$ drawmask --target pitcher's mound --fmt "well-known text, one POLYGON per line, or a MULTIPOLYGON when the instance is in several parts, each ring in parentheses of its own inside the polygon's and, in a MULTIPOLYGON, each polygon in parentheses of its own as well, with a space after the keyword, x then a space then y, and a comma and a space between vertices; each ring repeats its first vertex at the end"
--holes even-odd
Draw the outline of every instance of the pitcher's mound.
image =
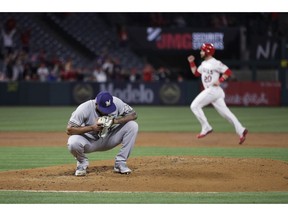
POLYGON ((288 163, 274 160, 258 159, 221 158, 217 157, 173 156, 166 156, 162 157, 150 157, 130 158, 127 165, 134 171, 129 175, 123 175, 113 172, 114 161, 90 161, 90 165, 87 176, 79 177, 74 176, 75 165, 66 165, 51 167, 16 171, 0 172, 0 189, 5 190, 45 190, 68 191, 127 191, 176 192, 197 192, 262 191, 287 191, 288 187, 288 163))

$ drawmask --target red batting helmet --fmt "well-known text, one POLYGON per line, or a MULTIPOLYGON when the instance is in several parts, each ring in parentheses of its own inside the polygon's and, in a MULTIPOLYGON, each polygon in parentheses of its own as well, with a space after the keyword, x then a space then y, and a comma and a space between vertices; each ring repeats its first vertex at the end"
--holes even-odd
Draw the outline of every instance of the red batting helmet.
POLYGON ((215 49, 213 44, 211 43, 204 43, 201 47, 201 51, 202 49, 205 53, 205 56, 209 55, 213 56, 215 52, 215 49))

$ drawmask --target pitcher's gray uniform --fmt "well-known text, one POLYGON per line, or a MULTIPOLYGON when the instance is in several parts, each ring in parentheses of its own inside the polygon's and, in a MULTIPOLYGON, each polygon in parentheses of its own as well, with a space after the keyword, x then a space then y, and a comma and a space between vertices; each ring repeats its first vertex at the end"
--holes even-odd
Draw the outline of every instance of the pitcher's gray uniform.
POLYGON ((68 140, 68 148, 77 161, 77 166, 75 174, 76 176, 86 175, 86 170, 89 164, 88 159, 85 153, 110 150, 120 144, 122 144, 119 152, 116 156, 114 170, 120 173, 129 173, 132 171, 125 165, 128 158, 135 143, 138 131, 138 124, 134 121, 137 117, 136 113, 131 106, 125 103, 120 99, 107 92, 100 92, 97 96, 95 100, 90 100, 81 104, 77 108, 72 114, 69 120, 67 128, 67 134, 71 135, 68 140), (115 118, 114 123, 111 127, 106 137, 102 138, 98 136, 98 132, 99 126, 97 126, 97 119, 104 115, 112 116, 115 118), (111 113, 101 113, 102 107, 107 106, 110 110, 115 110, 111 113), (115 107, 111 109, 111 103, 115 107), (99 101, 100 96, 104 97, 99 101), (79 132, 72 132, 76 130, 79 132))

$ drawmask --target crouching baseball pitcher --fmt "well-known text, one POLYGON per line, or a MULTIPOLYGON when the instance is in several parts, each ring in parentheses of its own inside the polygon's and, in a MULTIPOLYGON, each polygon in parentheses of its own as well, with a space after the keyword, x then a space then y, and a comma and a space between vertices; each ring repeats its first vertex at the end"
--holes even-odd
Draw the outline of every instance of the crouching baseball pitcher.
POLYGON ((118 98, 106 91, 102 91, 97 95, 95 100, 90 100, 80 104, 72 114, 68 123, 66 132, 70 136, 67 143, 68 149, 77 161, 77 165, 75 173, 76 176, 84 176, 87 174, 87 170, 89 163, 86 153, 89 153, 99 151, 107 151, 121 144, 122 145, 118 154, 116 155, 115 160, 114 171, 123 174, 127 174, 131 173, 131 169, 129 169, 126 162, 134 146, 138 131, 138 125, 136 121, 137 115, 133 108, 118 98))

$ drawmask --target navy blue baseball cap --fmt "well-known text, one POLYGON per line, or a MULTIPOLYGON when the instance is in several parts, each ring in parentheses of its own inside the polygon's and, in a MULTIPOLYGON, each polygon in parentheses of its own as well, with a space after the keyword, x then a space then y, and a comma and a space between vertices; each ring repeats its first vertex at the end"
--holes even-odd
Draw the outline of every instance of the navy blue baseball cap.
POLYGON ((99 93, 98 94, 96 97, 96 102, 98 106, 98 108, 101 112, 105 114, 109 114, 115 111, 116 109, 116 107, 114 103, 113 102, 113 97, 110 93, 106 91, 103 91, 99 93))

